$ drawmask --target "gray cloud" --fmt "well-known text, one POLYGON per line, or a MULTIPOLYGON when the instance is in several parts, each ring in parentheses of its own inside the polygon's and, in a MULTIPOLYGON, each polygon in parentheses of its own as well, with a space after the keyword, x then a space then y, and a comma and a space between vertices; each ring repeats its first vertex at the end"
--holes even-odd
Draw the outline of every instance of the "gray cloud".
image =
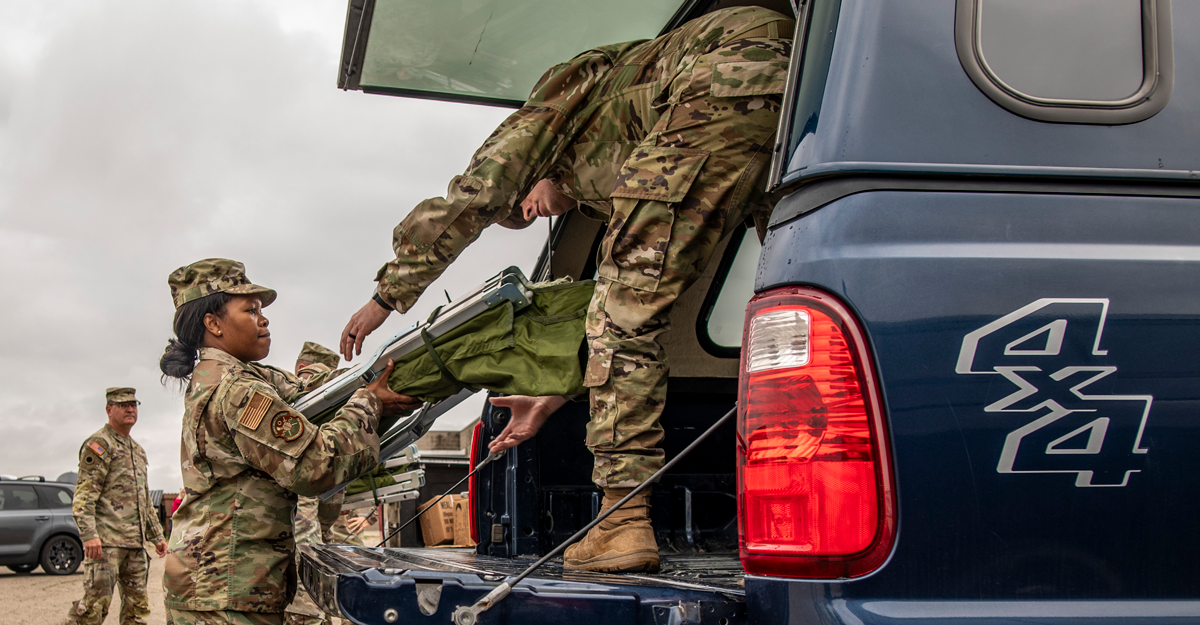
MULTIPOLYGON (((144 404, 134 435, 150 453, 152 488, 178 487, 179 393, 159 383, 157 360, 170 333, 172 310, 165 277, 173 268, 201 258, 220 255, 245 261, 251 279, 279 290, 280 299, 268 309, 275 344, 269 363, 288 368, 304 339, 334 346, 344 322, 369 297, 375 272, 390 254, 391 229, 418 200, 445 192, 445 185, 507 111, 342 92, 333 87, 345 6, 313 1, 173 2, 111 1, 25 4, 0 9, 0 83, 0 288, 5 296, 0 325, 0 472, 54 475, 73 468, 81 439, 104 424, 103 388, 114 385, 135 385, 144 404)), ((442 289, 459 294, 508 263, 529 267, 545 237, 544 229, 487 232, 439 281, 408 319, 390 319, 367 347, 423 316, 442 299, 442 289)), ((447 430, 461 426, 464 416, 443 423, 447 430)))

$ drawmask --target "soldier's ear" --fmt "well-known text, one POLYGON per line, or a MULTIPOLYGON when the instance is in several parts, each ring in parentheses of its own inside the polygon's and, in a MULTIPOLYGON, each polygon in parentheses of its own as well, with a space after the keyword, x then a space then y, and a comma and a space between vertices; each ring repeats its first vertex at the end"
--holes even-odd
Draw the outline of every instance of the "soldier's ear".
POLYGON ((219 317, 211 313, 207 313, 204 318, 203 323, 206 329, 207 333, 217 336, 222 336, 223 334, 219 317))

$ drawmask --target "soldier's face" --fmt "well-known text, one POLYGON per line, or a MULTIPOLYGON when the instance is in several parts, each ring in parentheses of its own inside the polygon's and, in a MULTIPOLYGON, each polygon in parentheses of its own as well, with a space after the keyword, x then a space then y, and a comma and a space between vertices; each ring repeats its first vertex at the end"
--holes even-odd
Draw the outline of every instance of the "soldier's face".
POLYGON ((110 424, 121 429, 125 429, 135 424, 138 418, 138 410, 136 401, 107 404, 106 409, 110 424))
POLYGON ((257 295, 244 295, 235 297, 228 302, 222 315, 216 324, 220 333, 218 337, 221 349, 244 362, 260 361, 269 354, 271 341, 268 327, 269 321, 262 313, 261 301, 257 295))
POLYGON ((295 365, 295 373, 298 375, 301 370, 306 367, 310 366, 312 363, 308 361, 297 361, 295 365))

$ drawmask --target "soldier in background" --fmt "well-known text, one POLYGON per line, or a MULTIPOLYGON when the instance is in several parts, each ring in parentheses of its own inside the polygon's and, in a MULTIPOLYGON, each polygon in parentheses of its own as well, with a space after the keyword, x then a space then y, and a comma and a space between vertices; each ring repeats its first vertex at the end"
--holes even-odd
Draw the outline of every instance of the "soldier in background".
MULTIPOLYGON (((598 253, 597 283, 586 321, 588 361, 582 384, 590 389, 591 414, 585 443, 594 455, 592 479, 604 492, 603 508, 608 509, 666 464, 659 421, 667 396, 668 362, 660 337, 668 330, 672 303, 701 275, 721 239, 751 214, 762 233, 771 210, 763 192, 763 179, 773 150, 795 21, 761 7, 735 7, 706 14, 656 39, 596 47, 546 71, 523 107, 506 118, 477 151, 465 173, 451 180, 446 196, 421 201, 394 230, 393 257, 376 273, 376 292, 344 327, 340 347, 347 360, 361 351, 362 341, 395 310, 405 312, 454 259, 490 225, 524 228, 537 216, 560 215, 573 208, 608 223, 598 253)), ((650 522, 648 488, 563 553, 565 567, 597 571, 657 571, 660 558, 650 522)), ((505 398, 516 401, 509 427, 535 430, 562 402, 561 398, 505 398)))
MULTIPOLYGON (((335 523, 346 525, 340 508, 344 499, 344 492, 340 492, 323 502, 319 497, 299 497, 293 520, 294 535, 297 548, 297 566, 299 566, 299 546, 303 544, 318 544, 336 542, 332 538, 335 523)), ((322 375, 329 380, 341 371, 335 371, 340 359, 337 353, 317 343, 305 341, 294 365, 297 376, 303 383, 322 375)), ((285 610, 288 625, 319 625, 331 621, 311 598, 301 585, 293 601, 285 610)))
POLYGON ((336 368, 341 358, 337 353, 315 342, 305 341, 295 363, 295 373, 299 379, 306 381, 313 376, 328 373, 327 379, 331 379, 342 372, 336 368))
POLYGON ((149 614, 149 606, 146 588, 149 562, 144 543, 154 543, 159 558, 166 554, 167 544, 148 491, 146 454, 141 446, 130 437, 130 431, 139 417, 134 388, 107 388, 106 393, 107 424, 84 441, 80 448, 78 478, 73 501, 73 513, 85 551, 84 597, 72 605, 66 622, 94 625, 102 624, 108 613, 115 584, 119 584, 121 598, 120 625, 146 624, 149 614))

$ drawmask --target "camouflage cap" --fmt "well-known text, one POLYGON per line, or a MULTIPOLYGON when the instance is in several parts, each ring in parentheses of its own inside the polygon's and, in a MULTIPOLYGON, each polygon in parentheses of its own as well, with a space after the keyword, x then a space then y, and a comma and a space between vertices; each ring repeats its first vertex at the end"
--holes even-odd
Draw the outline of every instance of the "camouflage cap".
POLYGON ((106 403, 112 404, 119 403, 136 401, 135 392, 135 388, 123 387, 111 387, 106 389, 106 403))
POLYGON ((340 360, 340 356, 336 352, 317 343, 306 341, 303 345, 302 349, 297 358, 297 363, 304 362, 320 364, 324 364, 332 369, 337 367, 340 360))
POLYGON ((274 290, 252 284, 246 276, 244 265, 240 262, 219 258, 211 258, 192 263, 178 269, 171 273, 168 279, 174 303, 176 309, 186 303, 220 292, 236 295, 260 294, 263 307, 270 305, 276 298, 277 294, 274 290))

